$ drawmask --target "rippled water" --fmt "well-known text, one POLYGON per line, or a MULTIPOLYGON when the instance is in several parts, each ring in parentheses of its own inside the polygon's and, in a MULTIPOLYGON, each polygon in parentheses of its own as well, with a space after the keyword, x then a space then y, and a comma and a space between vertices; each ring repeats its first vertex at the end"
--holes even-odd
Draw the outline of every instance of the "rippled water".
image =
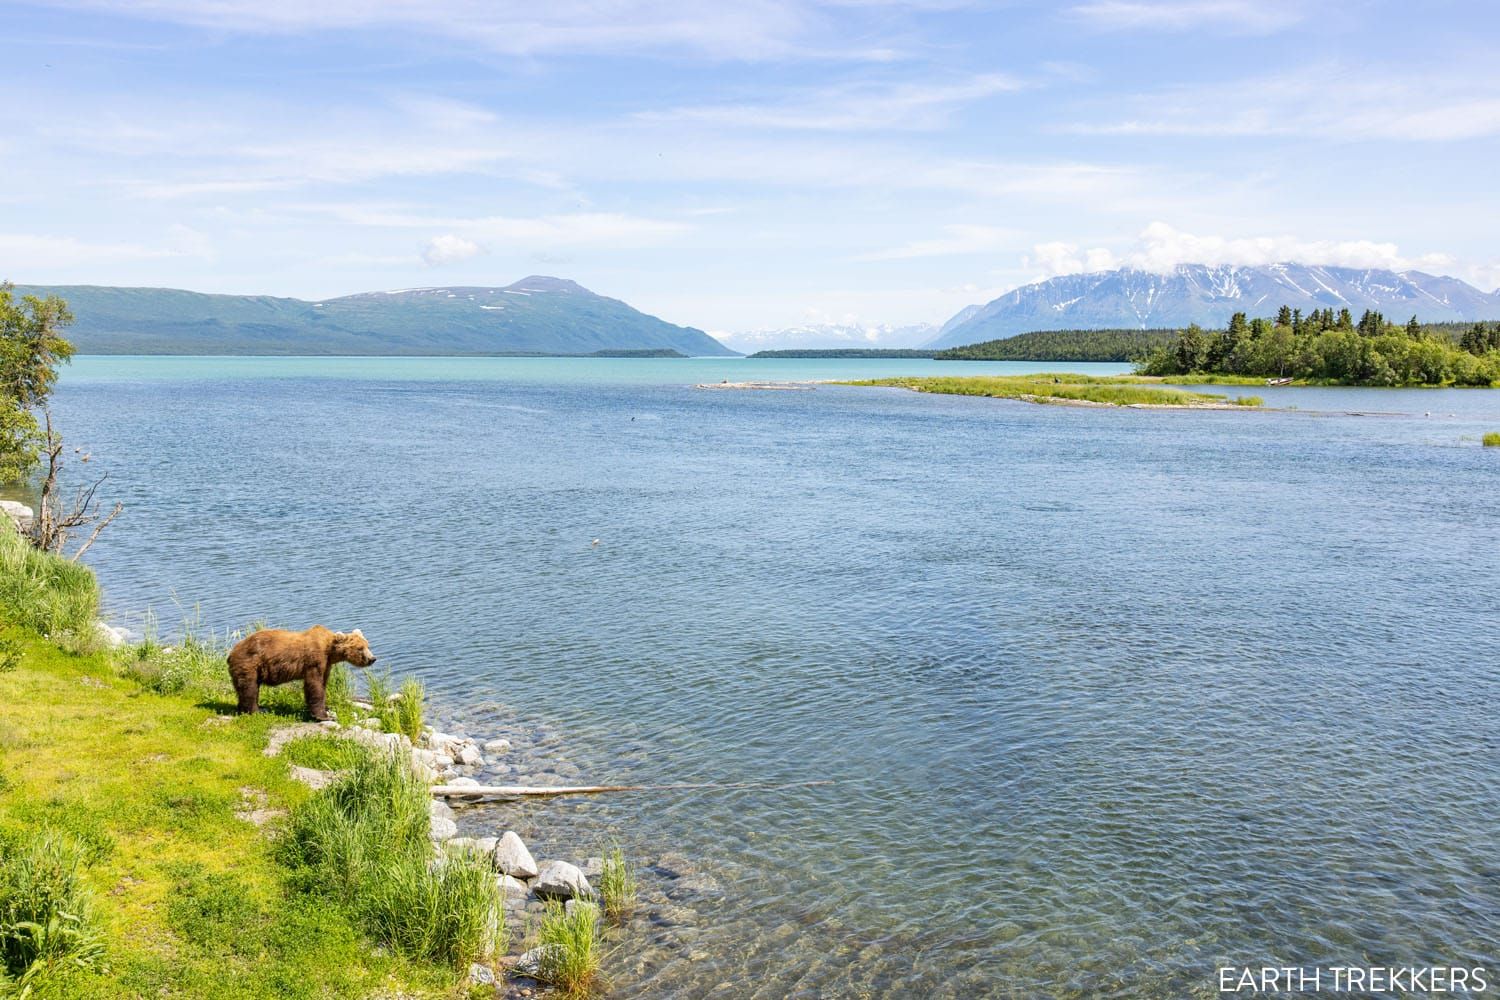
POLYGON ((1500 392, 1257 389, 1290 412, 1107 411, 841 387, 778 393, 697 391, 690 384, 740 376, 789 378, 921 372, 926 362, 83 359, 65 375, 56 405, 69 439, 91 450, 129 510, 92 553, 116 620, 135 625, 149 606, 168 624, 181 617, 171 595, 220 629, 254 620, 364 628, 393 670, 420 674, 449 724, 485 735, 515 732, 521 771, 609 782, 837 782, 829 786, 649 793, 466 814, 464 826, 515 825, 553 856, 581 857, 612 837, 647 862, 674 851, 702 870, 683 881, 646 873, 653 900, 609 962, 621 996, 1213 996, 1218 964, 1500 964, 1500 633, 1500 455, 1477 440, 1500 425, 1500 392))

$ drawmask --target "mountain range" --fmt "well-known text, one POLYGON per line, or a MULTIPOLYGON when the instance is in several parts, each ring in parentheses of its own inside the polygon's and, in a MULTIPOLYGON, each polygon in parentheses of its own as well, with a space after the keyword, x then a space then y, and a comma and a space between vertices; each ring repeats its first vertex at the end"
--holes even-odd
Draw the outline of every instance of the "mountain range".
POLYGON ((1244 311, 1252 317, 1272 315, 1281 304, 1297 309, 1348 308, 1357 316, 1366 309, 1382 312, 1397 322, 1415 313, 1424 322, 1490 320, 1500 318, 1500 292, 1486 293, 1458 279, 1418 272, 1283 263, 1263 266, 1180 264, 1166 274, 1128 268, 1109 271, 1066 275, 1023 286, 982 305, 969 306, 947 322, 926 346, 936 348, 966 345, 1032 331, 1131 328, 1179 328, 1194 323, 1211 328, 1222 327, 1234 312, 1244 311))
POLYGON ((171 289, 94 286, 16 287, 17 294, 56 294, 67 300, 77 320, 66 334, 80 354, 451 355, 583 355, 601 352, 675 352, 691 356, 728 356, 734 353, 699 329, 673 325, 565 279, 533 275, 505 287, 441 287, 364 293, 316 301, 264 296, 205 294, 171 289))

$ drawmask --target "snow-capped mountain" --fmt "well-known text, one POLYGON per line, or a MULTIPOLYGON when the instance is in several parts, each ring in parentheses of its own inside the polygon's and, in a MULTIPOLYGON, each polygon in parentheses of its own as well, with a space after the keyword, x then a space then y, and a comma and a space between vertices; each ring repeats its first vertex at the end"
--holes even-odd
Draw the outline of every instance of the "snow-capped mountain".
POLYGON ((755 330, 715 335, 721 342, 733 349, 747 354, 765 350, 863 348, 911 348, 930 340, 940 332, 932 323, 898 327, 884 324, 876 325, 855 323, 839 324, 821 323, 785 328, 755 330))
POLYGON ((1263 266, 1181 264, 1167 274, 1126 268, 1111 271, 1066 275, 1020 287, 984 305, 969 307, 950 320, 926 346, 941 347, 964 345, 1038 330, 1181 327, 1195 322, 1205 327, 1222 327, 1234 312, 1243 311, 1252 316, 1270 316, 1282 305, 1303 309, 1348 308, 1356 315, 1369 308, 1399 322, 1414 314, 1422 321, 1489 320, 1500 318, 1500 292, 1486 293, 1458 279, 1417 272, 1283 263, 1263 266))

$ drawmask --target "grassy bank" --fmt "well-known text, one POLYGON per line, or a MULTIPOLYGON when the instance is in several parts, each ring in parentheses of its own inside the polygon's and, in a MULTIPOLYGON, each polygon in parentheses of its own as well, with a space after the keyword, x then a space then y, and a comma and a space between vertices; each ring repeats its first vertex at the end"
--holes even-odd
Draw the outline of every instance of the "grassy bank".
POLYGON ((261 715, 223 719, 232 702, 207 672, 212 665, 223 679, 223 660, 202 641, 120 655, 99 649, 93 626, 99 595, 88 572, 30 552, 16 535, 0 532, 0 897, 0 997, 423 997, 466 996, 461 977, 500 929, 487 921, 494 904, 465 905, 476 896, 478 866, 450 865, 430 871, 425 789, 367 757, 352 761, 356 777, 317 794, 290 780, 287 760, 263 754, 269 731, 301 715, 300 696, 276 698, 261 715))
POLYGON ((1134 376, 1088 376, 1069 373, 1032 375, 953 377, 912 377, 844 382, 848 385, 901 387, 920 392, 1018 399, 1032 402, 1070 405, 1159 406, 1194 408, 1215 408, 1233 405, 1261 405, 1257 396, 1232 401, 1223 396, 1163 387, 1155 380, 1134 376))

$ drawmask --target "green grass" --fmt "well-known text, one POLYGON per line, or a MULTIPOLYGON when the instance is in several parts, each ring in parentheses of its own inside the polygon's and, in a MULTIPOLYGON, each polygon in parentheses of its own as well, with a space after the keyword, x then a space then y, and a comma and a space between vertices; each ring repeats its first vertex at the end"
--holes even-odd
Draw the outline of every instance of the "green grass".
POLYGON ((298 738, 285 743, 280 754, 289 764, 321 770, 341 771, 353 768, 362 761, 364 754, 363 748, 353 741, 329 735, 316 735, 298 738))
POLYGON ((1500 447, 1500 432, 1489 432, 1483 435, 1482 444, 1485 447, 1500 447))
POLYGON ((622 849, 616 846, 605 853, 603 868, 598 884, 604 912, 611 921, 617 924, 624 922, 634 909, 637 902, 638 886, 636 873, 625 857, 622 849))
POLYGON ((1238 396, 1233 401, 1235 405, 1239 406, 1258 407, 1264 404, 1263 398, 1258 396, 1238 396))
POLYGON ((0 567, 0 620, 39 633, 72 650, 82 652, 97 649, 101 643, 98 630, 99 592, 94 576, 88 568, 39 551, 6 524, 0 525, 0 567))
POLYGON ((569 910, 562 902, 554 900, 548 903, 540 925, 538 944, 543 950, 538 977, 556 987, 566 997, 585 997, 601 991, 599 933, 598 929, 599 911, 597 904, 578 900, 569 910))
POLYGON ((1060 373, 1019 376, 913 377, 847 382, 848 385, 902 387, 921 392, 1021 399, 1036 402, 1069 403, 1086 403, 1121 406, 1134 405, 1204 406, 1225 404, 1224 396, 1196 393, 1148 384, 1150 380, 1129 376, 1093 376, 1060 373))

